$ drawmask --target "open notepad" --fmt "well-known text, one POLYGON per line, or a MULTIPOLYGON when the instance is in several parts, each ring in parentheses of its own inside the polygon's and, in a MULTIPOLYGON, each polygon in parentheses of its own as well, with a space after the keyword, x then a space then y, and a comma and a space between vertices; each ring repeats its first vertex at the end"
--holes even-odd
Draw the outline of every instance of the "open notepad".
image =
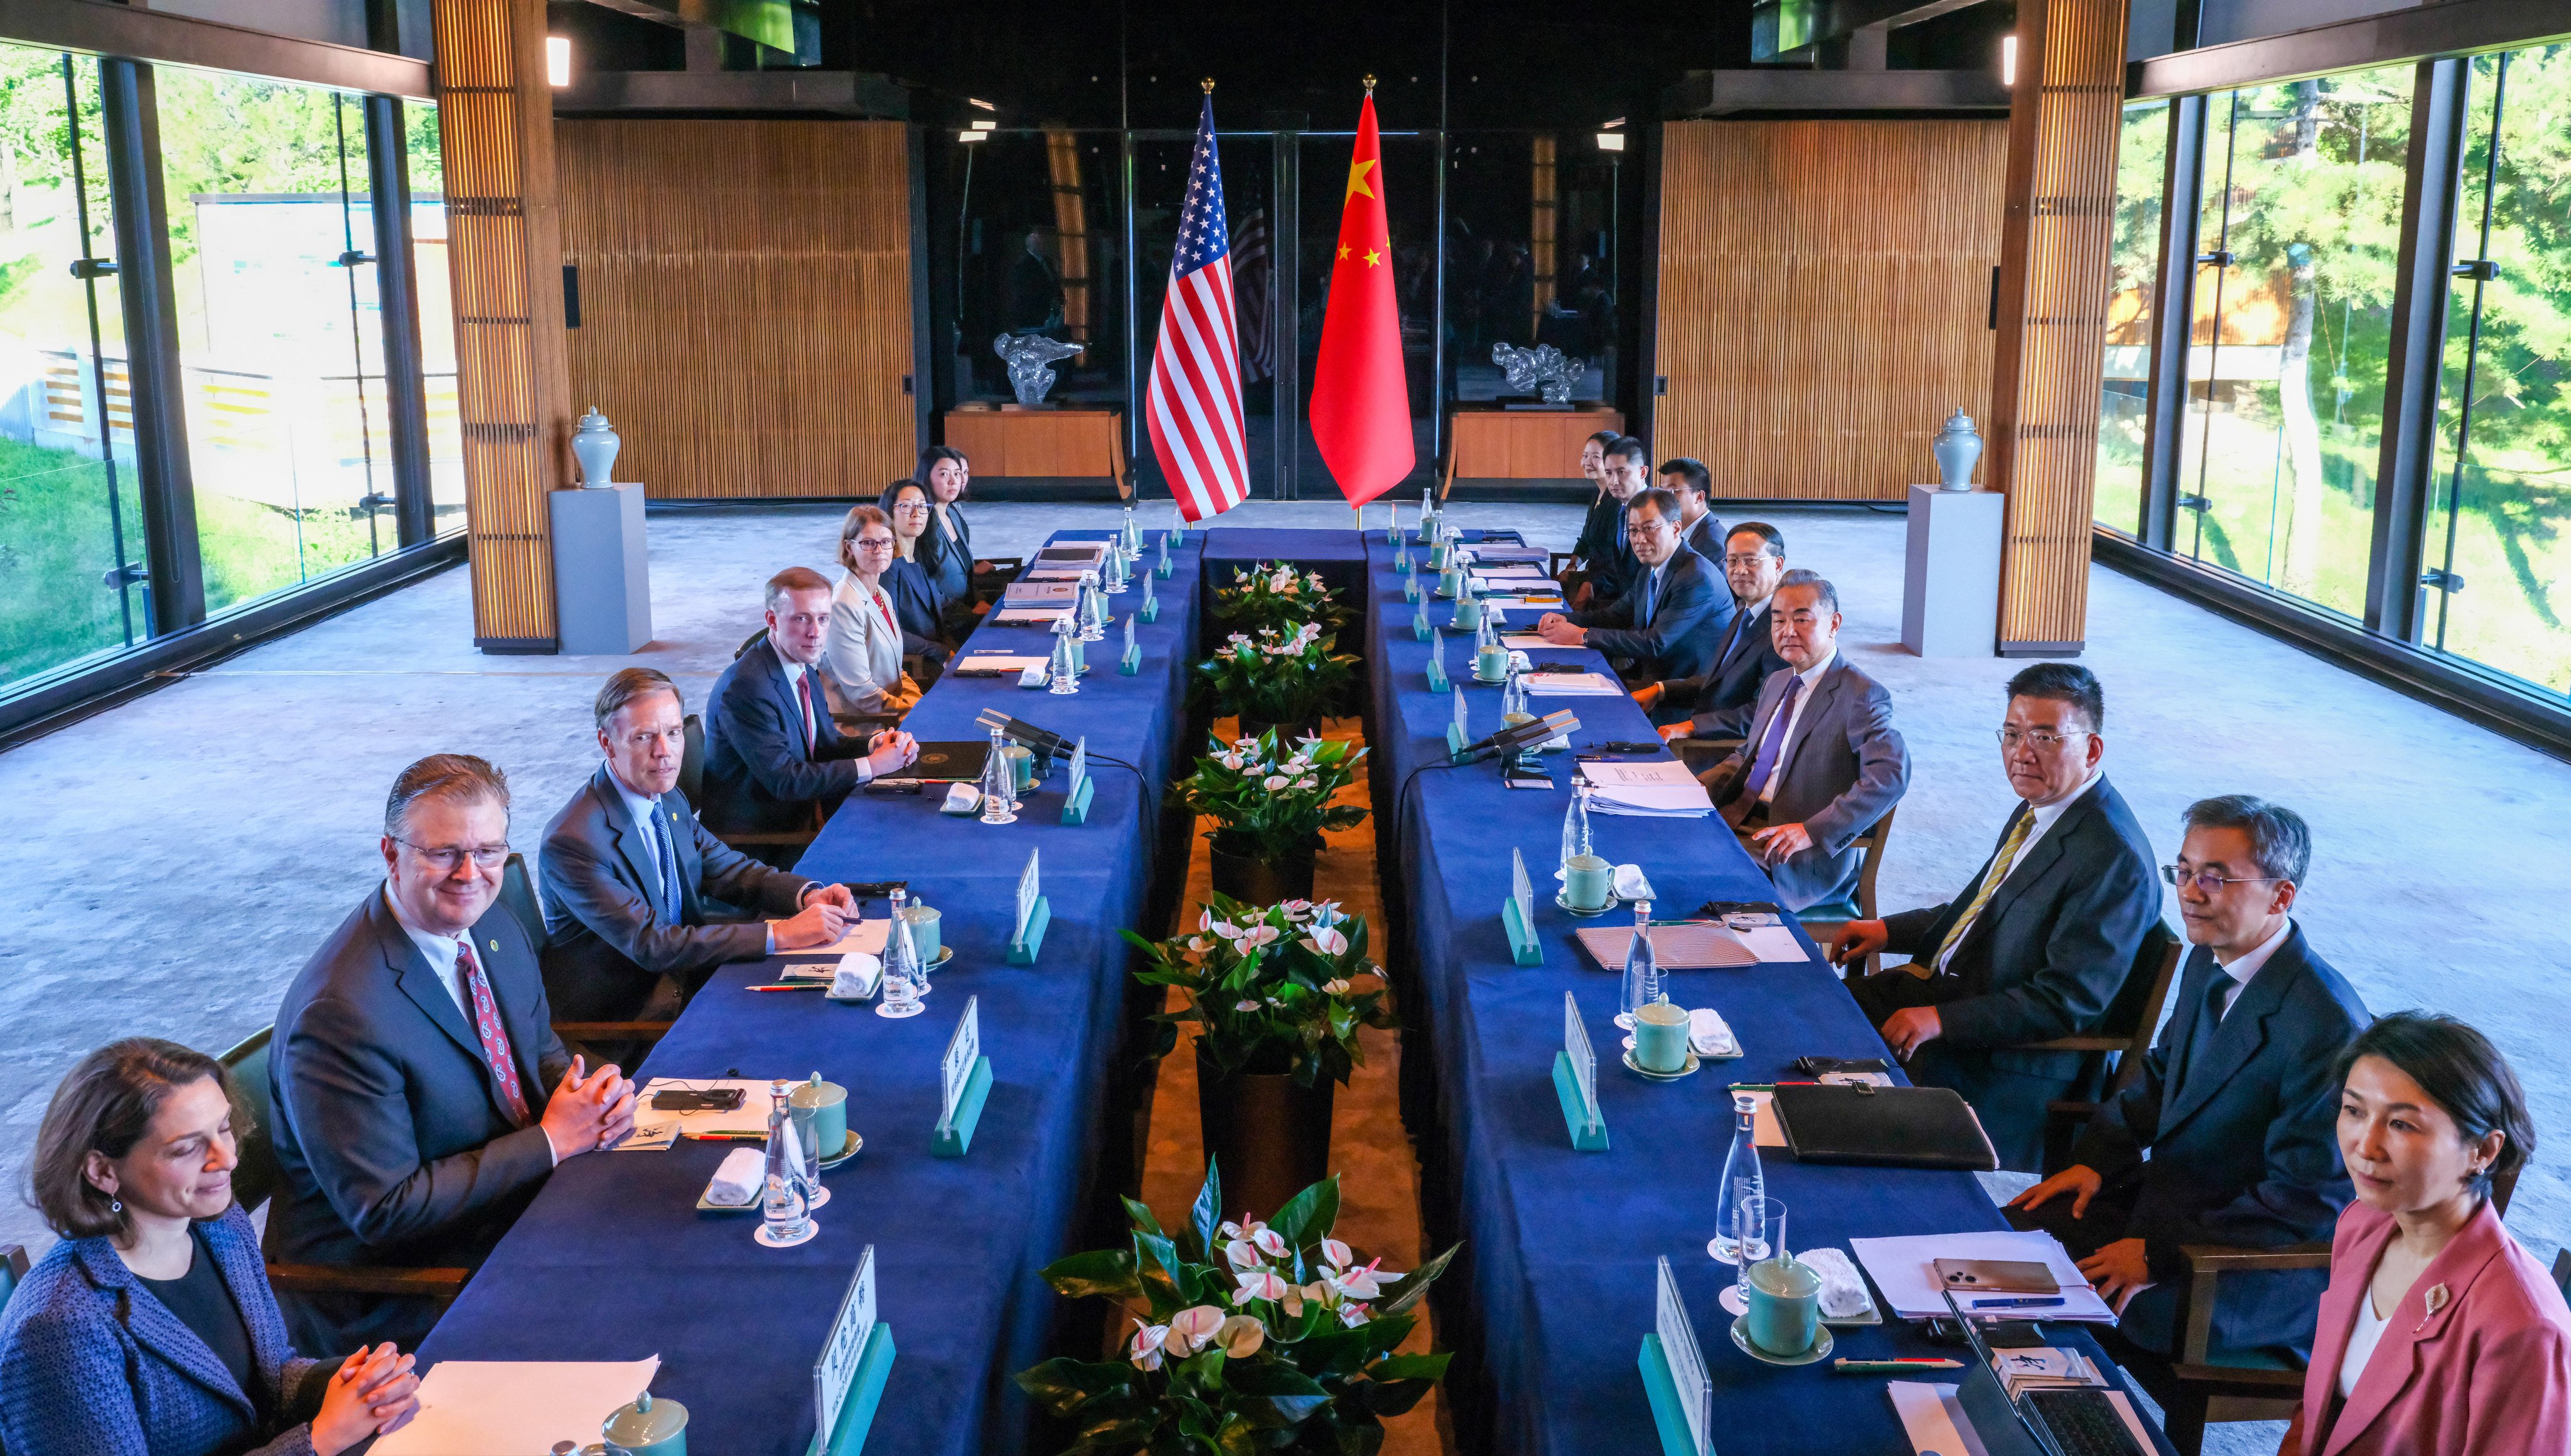
POLYGON ((375 1439, 370 1449, 379 1456, 466 1456, 471 1453, 548 1451, 563 1442, 593 1448, 608 1417, 648 1388, 659 1368, 659 1356, 631 1362, 515 1362, 440 1360, 420 1379, 418 1414, 402 1429, 375 1439))

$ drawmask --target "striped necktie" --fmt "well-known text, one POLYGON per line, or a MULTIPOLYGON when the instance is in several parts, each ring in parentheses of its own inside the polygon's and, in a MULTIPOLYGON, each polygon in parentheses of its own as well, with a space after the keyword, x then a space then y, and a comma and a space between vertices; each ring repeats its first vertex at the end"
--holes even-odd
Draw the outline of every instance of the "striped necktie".
POLYGON ((2032 808, 2022 808, 1985 872, 1975 897, 1956 921, 1939 947, 1931 963, 1940 970, 1988 904, 2012 865, 2030 830, 2034 816, 2032 808))
POLYGON ((529 1107, 524 1097, 510 1039, 502 1021, 487 978, 474 954, 469 938, 458 943, 457 968, 471 1005, 477 1038, 495 1078, 502 1103, 517 1127, 524 1128, 529 1121, 529 1107))
POLYGON ((676 925, 683 921, 683 898, 672 833, 672 821, 675 816, 665 814, 657 797, 652 802, 649 816, 656 850, 656 865, 661 879, 664 901, 662 918, 665 924, 676 925))

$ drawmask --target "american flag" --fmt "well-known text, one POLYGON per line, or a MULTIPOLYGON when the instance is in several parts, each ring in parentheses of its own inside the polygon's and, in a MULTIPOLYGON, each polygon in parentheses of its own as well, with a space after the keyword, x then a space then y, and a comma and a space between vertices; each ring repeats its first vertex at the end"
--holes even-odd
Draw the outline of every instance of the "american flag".
POLYGON ((1269 254, 1267 220, 1264 210, 1256 210, 1245 219, 1232 238, 1242 349, 1242 375, 1245 383, 1256 383, 1273 377, 1276 350, 1269 279, 1273 263, 1269 254))
POLYGON ((1201 115, 1147 394, 1146 413, 1155 451, 1183 514, 1191 521, 1204 520, 1242 502, 1247 496, 1246 449, 1229 241, 1210 93, 1201 115))

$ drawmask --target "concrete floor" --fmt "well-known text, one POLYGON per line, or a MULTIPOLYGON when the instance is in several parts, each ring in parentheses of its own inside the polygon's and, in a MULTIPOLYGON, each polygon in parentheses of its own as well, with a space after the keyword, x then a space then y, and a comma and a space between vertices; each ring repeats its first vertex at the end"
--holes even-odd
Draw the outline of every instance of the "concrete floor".
MULTIPOLYGON (((479 751, 512 773, 521 840, 533 834, 593 767, 588 704, 606 674, 629 663, 661 667, 698 699, 757 621, 759 584, 781 565, 828 563, 837 511, 656 512, 652 522, 656 642, 632 659, 491 659, 473 653, 466 573, 448 572, 0 756, 0 800, 18 806, 0 855, 9 931, 0 941, 0 1018, 15 1031, 0 1073, 0 1183, 22 1187, 25 1155, 56 1079, 78 1054, 118 1035, 148 1032, 216 1050, 265 1024, 294 967, 376 880, 381 797, 398 767, 431 750, 479 751)), ((2571 881, 2559 811, 2571 801, 2571 768, 2139 583, 2093 570, 2088 663, 2107 685, 2109 769, 2164 855, 2175 850, 2182 807, 2214 792, 2258 792, 2294 806, 2314 823, 2317 857, 2300 918, 2376 1013, 2421 1006, 2466 1015, 2504 1047, 2526 1084, 2540 1134, 2571 1139, 2571 1070, 2549 1054, 2571 1025, 2571 969, 2553 900, 2571 881)), ((1887 907, 1949 895, 1988 852, 2009 802, 1991 738, 2011 663, 1912 658, 1897 646, 1903 527, 1895 513, 1774 513, 1795 563, 1832 576, 1848 612, 1842 644, 1893 692, 1915 771, 1879 884, 1887 907)), ((973 514, 985 550, 1016 555, 1056 528, 1112 524, 1116 508, 1091 504, 981 504, 973 514)), ((2508 1222, 2546 1260, 2571 1237, 2571 1180, 2542 1152, 2518 1190, 2508 1222)), ((1572 506, 1460 505, 1465 523, 1523 526, 1537 542, 1567 547, 1580 515, 1572 506)), ((1229 519, 1244 524, 1338 526, 1352 518, 1335 503, 1251 504, 1229 519)), ((0 1241, 49 1242, 28 1209, 0 1205, 0 1241)))

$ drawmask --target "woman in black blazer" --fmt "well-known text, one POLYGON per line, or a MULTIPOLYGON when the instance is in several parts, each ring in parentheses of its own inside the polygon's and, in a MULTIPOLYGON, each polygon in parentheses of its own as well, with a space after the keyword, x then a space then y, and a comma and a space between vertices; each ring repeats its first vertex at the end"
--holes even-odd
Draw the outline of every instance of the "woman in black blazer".
POLYGON ((926 563, 933 514, 927 487, 905 477, 886 486, 877 503, 891 522, 896 542, 894 559, 878 583, 892 602, 895 618, 904 635, 904 652, 928 659, 933 667, 951 654, 951 644, 945 638, 944 618, 952 602, 939 588, 926 563))
POLYGON ((941 596, 947 639, 958 641, 971 630, 984 605, 973 600, 973 577, 990 572, 990 562, 974 559, 970 526, 959 506, 969 483, 970 465, 962 452, 950 446, 932 446, 922 451, 913 478, 928 491, 931 509, 928 534, 921 540, 919 558, 941 596))

